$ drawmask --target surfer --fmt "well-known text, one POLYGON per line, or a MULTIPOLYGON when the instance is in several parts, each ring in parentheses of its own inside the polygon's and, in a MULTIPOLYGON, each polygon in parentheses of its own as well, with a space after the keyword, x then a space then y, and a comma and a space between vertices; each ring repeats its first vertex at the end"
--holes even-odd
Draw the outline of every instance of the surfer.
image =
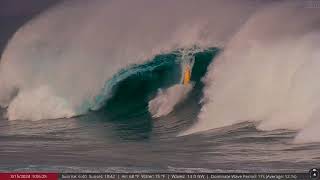
POLYGON ((186 65, 186 67, 184 71, 183 81, 183 85, 188 85, 190 81, 191 75, 191 71, 189 65, 186 65))

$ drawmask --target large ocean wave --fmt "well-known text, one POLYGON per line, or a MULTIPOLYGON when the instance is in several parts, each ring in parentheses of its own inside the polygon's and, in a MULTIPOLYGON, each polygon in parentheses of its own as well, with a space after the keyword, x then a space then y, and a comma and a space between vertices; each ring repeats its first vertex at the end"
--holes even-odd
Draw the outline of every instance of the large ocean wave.
POLYGON ((126 69, 135 64, 141 64, 151 59, 156 55, 172 51, 180 48, 191 47, 195 45, 201 48, 221 46, 227 38, 227 34, 233 33, 235 27, 242 23, 248 15, 255 8, 242 5, 238 7, 232 2, 219 2, 205 1, 198 3, 191 1, 179 1, 175 2, 167 1, 157 2, 143 1, 101 1, 97 0, 89 1, 67 1, 48 10, 32 20, 20 29, 16 33, 7 46, 1 58, 0 83, 1 88, 0 95, 0 102, 3 107, 8 107, 8 119, 47 119, 69 117, 86 113, 89 109, 82 104, 89 104, 89 107, 95 107, 96 98, 105 87, 105 83, 121 70, 126 69), (226 22, 220 20, 219 16, 223 11, 212 12, 210 7, 219 5, 234 9, 233 15, 226 17, 226 22))
MULTIPOLYGON (((177 104, 185 98, 192 87, 179 87, 180 80, 184 62, 183 52, 188 49, 195 53, 193 47, 197 47, 197 56, 204 56, 209 52, 209 57, 213 58, 215 53, 210 47, 216 47, 224 50, 211 65, 204 81, 205 86, 201 112, 197 123, 187 131, 180 133, 184 135, 252 120, 260 130, 290 129, 301 130, 294 141, 299 142, 307 142, 320 141, 317 131, 320 120, 317 112, 320 107, 318 101, 319 96, 316 78, 319 74, 319 26, 320 14, 318 10, 308 7, 302 1, 285 1, 278 3, 251 1, 204 1, 200 3, 193 1, 164 1, 158 2, 142 1, 94 1, 70 0, 56 6, 40 15, 17 31, 2 56, 0 70, 0 105, 7 108, 7 115, 9 120, 20 119, 37 120, 70 117, 87 113, 92 110, 100 110, 108 107, 108 103, 117 102, 118 98, 143 100, 143 106, 148 106, 151 113, 156 117, 165 115, 171 112, 177 104)), ((198 58, 192 72, 193 81, 199 82, 209 61, 201 62, 198 58), (201 71, 200 75, 193 74, 201 71)))

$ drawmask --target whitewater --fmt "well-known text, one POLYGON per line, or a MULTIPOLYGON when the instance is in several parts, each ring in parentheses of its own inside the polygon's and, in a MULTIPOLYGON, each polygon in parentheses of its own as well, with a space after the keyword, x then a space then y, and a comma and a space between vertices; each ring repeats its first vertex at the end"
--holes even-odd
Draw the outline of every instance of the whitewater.
POLYGON ((316 81, 320 73, 320 36, 319 32, 320 10, 303 1, 204 0, 200 2, 191 0, 175 1, 119 0, 69 0, 57 3, 34 17, 16 30, 1 55, 0 68, 0 145, 8 148, 0 149, 0 171, 13 170, 57 170, 76 171, 157 172, 161 171, 184 172, 222 172, 226 170, 233 172, 273 172, 277 170, 295 172, 307 167, 312 168, 319 162, 320 122, 319 108, 320 86, 316 81), (191 82, 183 85, 183 76, 186 66, 191 67, 191 82), (20 166, 16 166, 24 157, 42 157, 38 159, 29 158, 20 166), (47 163, 40 160, 48 156, 52 161, 47 163), (18 157, 15 152, 21 153, 18 157))

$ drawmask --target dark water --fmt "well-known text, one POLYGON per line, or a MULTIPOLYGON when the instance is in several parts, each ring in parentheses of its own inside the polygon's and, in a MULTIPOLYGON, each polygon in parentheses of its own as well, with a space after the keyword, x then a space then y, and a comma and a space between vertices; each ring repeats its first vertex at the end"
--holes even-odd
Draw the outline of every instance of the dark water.
POLYGON ((196 54, 192 75, 192 80, 196 83, 194 88, 185 101, 177 106, 173 112, 164 117, 153 119, 147 109, 148 100, 153 97, 159 87, 167 87, 178 82, 180 76, 178 54, 174 52, 157 56, 151 61, 146 64, 132 67, 140 70, 125 77, 113 87, 113 97, 105 103, 102 109, 97 112, 92 112, 87 115, 69 119, 64 119, 33 121, 9 121, 5 119, 0 119, 0 171, 33 171, 90 172, 224 172, 306 172, 311 168, 319 166, 320 162, 320 144, 292 144, 296 131, 281 130, 264 132, 256 130, 255 125, 251 123, 242 123, 227 127, 181 137, 177 136, 181 132, 195 123, 201 107, 202 87, 201 78, 204 74, 209 63, 219 53, 218 49, 212 48, 196 54))

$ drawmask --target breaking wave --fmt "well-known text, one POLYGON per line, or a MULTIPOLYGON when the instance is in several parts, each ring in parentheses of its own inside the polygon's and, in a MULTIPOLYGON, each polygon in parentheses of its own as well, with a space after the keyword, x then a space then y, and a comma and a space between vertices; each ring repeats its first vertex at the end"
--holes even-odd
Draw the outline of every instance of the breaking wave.
POLYGON ((320 140, 317 130, 320 126, 319 113, 320 86, 316 77, 320 75, 319 32, 320 11, 315 8, 307 7, 302 1, 284 1, 280 3, 271 3, 254 1, 203 1, 199 3, 192 1, 164 1, 158 2, 142 1, 94 1, 70 0, 54 7, 34 19, 18 30, 2 55, 0 70, 0 105, 7 108, 7 115, 9 120, 20 119, 37 120, 70 117, 105 108, 112 102, 116 102, 117 98, 142 100, 154 117, 164 116, 173 111, 175 106, 185 99, 190 91, 194 88, 192 84, 185 86, 179 84, 184 65, 183 52, 188 49, 197 55, 191 55, 196 59, 192 74, 195 81, 199 82, 207 67, 201 69, 202 75, 193 75, 199 71, 199 65, 211 61, 217 50, 209 47, 216 47, 223 50, 211 66, 203 81, 205 85, 202 106, 198 121, 189 129, 180 134, 184 135, 248 121, 254 122, 259 130, 291 129, 299 131, 294 142, 315 142, 320 140), (198 57, 208 54, 204 63, 198 57))

